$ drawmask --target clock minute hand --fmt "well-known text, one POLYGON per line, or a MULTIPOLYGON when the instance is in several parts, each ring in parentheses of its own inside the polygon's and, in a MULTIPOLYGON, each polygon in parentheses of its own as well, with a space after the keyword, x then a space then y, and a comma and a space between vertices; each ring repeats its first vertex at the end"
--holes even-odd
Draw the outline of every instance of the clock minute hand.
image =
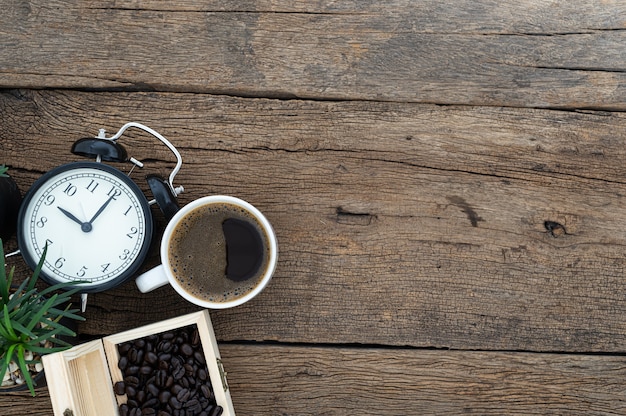
POLYGON ((108 205, 114 198, 115 195, 111 195, 107 200, 99 209, 94 215, 88 223, 89 224, 91 225, 96 218, 101 214, 108 205))

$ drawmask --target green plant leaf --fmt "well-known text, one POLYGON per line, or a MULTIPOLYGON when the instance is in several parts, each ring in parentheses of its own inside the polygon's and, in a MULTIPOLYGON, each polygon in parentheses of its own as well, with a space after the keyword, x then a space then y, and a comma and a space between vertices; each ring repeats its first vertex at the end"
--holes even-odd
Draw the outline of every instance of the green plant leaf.
POLYGON ((75 286, 83 281, 73 281, 71 282, 58 283, 54 285, 49 286, 42 290, 38 292, 42 297, 46 297, 50 293, 60 290, 64 291, 60 297, 64 298, 58 302, 62 303, 70 300, 71 296, 77 293, 81 289, 77 287, 68 290, 67 288, 75 286))
POLYGON ((30 292, 24 293, 24 290, 28 282, 25 279, 18 287, 18 288, 13 291, 13 295, 9 301, 5 303, 9 308, 10 311, 16 308, 23 302, 33 295, 30 292))
POLYGON ((49 354, 51 353, 63 351, 68 349, 68 346, 72 346, 69 343, 66 347, 66 345, 57 347, 51 347, 33 346, 29 346, 28 348, 31 352, 41 354, 39 355, 49 354))
POLYGON ((11 360, 11 358, 8 353, 5 353, 2 357, 2 361, 0 365, 0 378, 1 376, 4 380, 4 376, 8 370, 9 364, 11 360))
POLYGON ((29 332, 41 321, 43 316, 47 313, 49 308, 53 305, 57 297, 57 294, 55 294, 51 297, 41 305, 40 309, 35 311, 35 312, 32 316, 27 328, 29 332))
POLYGON ((6 328, 5 327, 3 323, 0 326, 0 337, 6 340, 7 340, 10 338, 10 334, 6 328))
POLYGON ((23 334, 26 338, 32 338, 30 339, 37 337, 37 335, 35 334, 30 330, 22 325, 21 323, 17 322, 13 322, 12 324, 14 332, 23 334))
POLYGON ((33 397, 35 396, 34 385, 31 375, 28 369, 28 366, 26 362, 24 357, 25 349, 23 345, 19 345, 17 354, 18 362, 19 367, 22 373, 22 375, 28 386, 30 392, 33 397))
POLYGON ((8 339, 16 339, 18 338, 14 330, 13 329, 12 324, 9 318, 9 315, 8 310, 6 305, 4 305, 3 310, 4 327, 7 331, 9 335, 8 339))
POLYGON ((53 336, 59 335, 76 336, 75 332, 65 326, 57 323, 54 327, 51 325, 43 331, 39 333, 40 335, 32 339, 31 343, 34 344, 38 343, 42 341, 47 340, 53 341, 53 336))
POLYGON ((2 365, 0 369, 0 375, 3 377, 8 370, 10 362, 13 360, 14 350, 15 352, 16 345, 11 345, 7 350, 3 356, 2 359, 2 365))
POLYGON ((75 320, 84 321, 85 317, 75 314, 80 311, 77 309, 65 309, 63 310, 54 308, 50 308, 49 310, 49 314, 53 316, 57 316, 57 321, 63 318, 71 319, 75 320))
POLYGON ((29 283, 28 288, 29 291, 35 288, 35 283, 38 278, 47 254, 48 245, 46 244, 44 248, 43 252, 35 269, 31 277, 31 278, 28 279, 29 283))

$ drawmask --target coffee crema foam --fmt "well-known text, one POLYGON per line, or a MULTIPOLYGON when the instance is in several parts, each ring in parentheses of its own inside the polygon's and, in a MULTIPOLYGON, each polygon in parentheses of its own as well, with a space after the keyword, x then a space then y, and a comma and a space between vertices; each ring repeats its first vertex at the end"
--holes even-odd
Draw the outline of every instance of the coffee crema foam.
POLYGON ((173 229, 169 242, 168 260, 173 275, 181 287, 194 297, 211 302, 229 302, 247 295, 259 284, 269 265, 269 238, 258 220, 244 208, 228 203, 221 202, 202 205, 189 212, 173 229), (233 280, 227 277, 228 257, 227 239, 223 230, 223 222, 233 219, 245 222, 259 234, 261 246, 261 260, 257 271, 249 278, 243 281, 233 280))

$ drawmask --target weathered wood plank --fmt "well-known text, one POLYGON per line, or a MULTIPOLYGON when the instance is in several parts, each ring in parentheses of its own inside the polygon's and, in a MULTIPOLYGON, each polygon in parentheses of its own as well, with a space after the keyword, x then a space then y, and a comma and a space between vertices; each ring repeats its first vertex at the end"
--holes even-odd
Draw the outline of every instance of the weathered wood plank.
MULTIPOLYGON (((624 115, 613 114, 359 102, 323 102, 240 99, 196 94, 38 92, 0 93, 0 158, 10 164, 23 190, 52 166, 77 159, 68 150, 75 138, 96 134, 100 126, 112 132, 131 119, 144 122, 168 136, 180 149, 185 162, 177 180, 188 190, 181 197, 182 204, 206 194, 223 193, 243 197, 259 207, 275 226, 281 250, 277 274, 265 292, 245 306, 212 313, 219 340, 274 340, 288 342, 354 343, 507 350, 620 352, 626 340, 626 283, 623 276, 625 266, 624 146, 616 134, 624 123, 624 115)), ((87 333, 107 334, 195 310, 166 288, 141 296, 131 282, 115 290, 90 296, 87 333)), ((142 185, 144 173, 169 173, 172 157, 145 137, 131 135, 126 143, 132 155, 149 162, 143 173, 132 174, 142 185)), ((154 249, 146 268, 158 263, 154 249)))
POLYGON ((370 100, 533 107, 625 109, 626 55, 624 51, 626 6, 620 1, 587 2, 583 1, 546 2, 530 0, 503 3, 489 0, 450 2, 400 0, 374 3, 349 1, 276 7, 275 2, 209 2, 201 6, 189 1, 163 2, 55 2, 5 2, 0 20, 0 87, 154 90, 223 93, 243 96, 357 100, 370 100))
POLYGON ((504 353, 433 351, 292 347, 258 347, 226 345, 221 348, 225 367, 228 371, 232 397, 237 414, 326 415, 342 414, 395 415, 437 414, 524 415, 565 414, 572 415, 617 415, 626 412, 626 396, 624 392, 624 357, 613 357, 504 353))
MULTIPOLYGON (((220 349, 237 415, 331 415, 352 414, 375 415, 405 415, 420 414, 439 415, 462 414, 491 415, 535 415, 556 414, 579 415, 617 415, 626 412, 624 357, 553 354, 433 351, 402 349, 334 348, 222 344, 220 349)), ((35 400, 26 394, 13 394, 0 401, 0 413, 8 415, 14 406, 28 406, 32 416, 49 415, 51 407, 47 391, 44 387, 35 400)))

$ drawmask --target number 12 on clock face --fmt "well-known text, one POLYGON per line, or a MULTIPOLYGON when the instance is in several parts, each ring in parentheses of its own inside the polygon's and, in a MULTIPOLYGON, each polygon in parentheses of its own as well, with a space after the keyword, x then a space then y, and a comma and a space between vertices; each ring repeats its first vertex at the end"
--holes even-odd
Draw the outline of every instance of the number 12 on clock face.
POLYGON ((121 283, 133 275, 144 261, 149 249, 153 230, 152 219, 148 202, 139 187, 122 172, 110 166, 95 162, 77 162, 61 166, 50 171, 35 182, 24 198, 18 218, 18 243, 25 260, 32 268, 36 266, 47 245, 47 253, 41 275, 47 282, 81 281, 81 292, 93 292, 105 290, 121 283))

